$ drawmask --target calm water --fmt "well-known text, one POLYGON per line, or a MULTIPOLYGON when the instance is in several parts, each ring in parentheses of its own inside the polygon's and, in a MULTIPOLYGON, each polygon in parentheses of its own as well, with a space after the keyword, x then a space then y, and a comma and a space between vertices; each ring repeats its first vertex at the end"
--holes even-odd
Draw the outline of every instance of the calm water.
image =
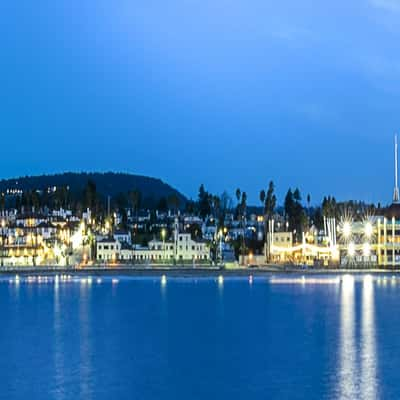
POLYGON ((244 399, 400 399, 400 278, 362 276, 292 278, 285 276, 255 278, 252 284, 245 278, 226 278, 222 284, 215 279, 171 279, 163 286, 159 278, 119 278, 119 283, 112 283, 111 278, 102 278, 102 282, 50 282, 45 283, 9 282, 9 278, 0 280, 1 327, 0 332, 0 398, 9 399, 244 399))

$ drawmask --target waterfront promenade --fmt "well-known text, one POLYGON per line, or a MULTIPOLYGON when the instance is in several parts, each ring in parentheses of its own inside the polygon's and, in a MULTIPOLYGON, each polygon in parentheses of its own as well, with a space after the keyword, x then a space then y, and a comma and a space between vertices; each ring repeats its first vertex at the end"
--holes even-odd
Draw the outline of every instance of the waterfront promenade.
POLYGON ((0 267, 0 275, 22 274, 20 275, 60 274, 83 275, 91 274, 96 275, 120 275, 143 276, 160 276, 164 275, 171 276, 228 276, 237 277, 253 275, 268 275, 280 273, 295 274, 305 274, 309 275, 318 274, 357 274, 364 273, 375 274, 400 273, 400 269, 380 268, 303 268, 290 265, 284 265, 272 264, 259 267, 246 267, 238 266, 226 268, 224 265, 208 266, 201 265, 194 267, 191 265, 182 266, 170 265, 134 265, 123 264, 119 265, 92 265, 83 267, 50 265, 44 266, 14 266, 0 267))

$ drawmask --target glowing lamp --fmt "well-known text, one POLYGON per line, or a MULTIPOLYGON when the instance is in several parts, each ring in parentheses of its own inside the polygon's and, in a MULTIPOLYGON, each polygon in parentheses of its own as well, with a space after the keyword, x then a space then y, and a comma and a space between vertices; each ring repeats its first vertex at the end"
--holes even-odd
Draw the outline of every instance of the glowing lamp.
POLYGON ((354 257, 355 253, 355 246, 353 242, 350 242, 348 246, 348 254, 350 257, 354 257))
POLYGON ((351 227, 350 223, 346 221, 345 223, 344 221, 343 228, 343 233, 344 237, 348 238, 349 236, 350 238, 351 232, 351 227))
POLYGON ((363 244, 363 254, 365 257, 369 257, 371 252, 371 248, 369 243, 367 242, 363 244))
POLYGON ((369 239, 372 236, 373 230, 372 224, 369 222, 367 222, 365 226, 365 234, 369 239))

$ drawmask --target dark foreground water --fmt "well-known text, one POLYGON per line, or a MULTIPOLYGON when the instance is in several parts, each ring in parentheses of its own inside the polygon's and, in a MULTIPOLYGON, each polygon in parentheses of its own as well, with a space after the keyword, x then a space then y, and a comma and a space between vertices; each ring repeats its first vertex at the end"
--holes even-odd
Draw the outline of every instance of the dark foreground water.
POLYGON ((159 278, 119 278, 118 283, 107 277, 100 282, 94 280, 31 282, 0 279, 0 399, 183 399, 400 399, 400 277, 355 276, 304 277, 282 276, 255 278, 251 284, 247 278, 203 279, 195 278, 169 279, 164 286, 159 278))

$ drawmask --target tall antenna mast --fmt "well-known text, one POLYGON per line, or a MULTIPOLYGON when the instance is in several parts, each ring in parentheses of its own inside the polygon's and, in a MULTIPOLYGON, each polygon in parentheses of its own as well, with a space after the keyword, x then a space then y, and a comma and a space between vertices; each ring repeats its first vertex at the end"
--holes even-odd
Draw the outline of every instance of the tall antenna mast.
POLYGON ((395 184, 393 198, 393 202, 395 203, 399 203, 399 197, 398 178, 398 152, 397 133, 395 136, 395 184))

